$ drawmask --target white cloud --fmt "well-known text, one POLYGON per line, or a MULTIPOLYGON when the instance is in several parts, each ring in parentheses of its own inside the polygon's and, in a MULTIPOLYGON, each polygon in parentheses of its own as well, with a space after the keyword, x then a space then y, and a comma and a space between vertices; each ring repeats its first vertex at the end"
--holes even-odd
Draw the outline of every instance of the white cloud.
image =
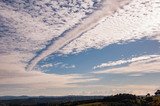
POLYGON ((157 34, 159 34, 160 28, 160 5, 159 0, 132 0, 129 4, 124 6, 120 9, 117 10, 114 14, 107 16, 103 16, 103 19, 99 20, 96 26, 82 34, 82 36, 78 38, 71 42, 67 45, 61 50, 60 51, 65 54, 76 52, 74 53, 80 52, 89 48, 95 48, 99 49, 114 43, 118 43, 124 41, 122 42, 138 39, 142 39, 140 38, 147 37, 153 39, 160 40, 157 34))
POLYGON ((77 67, 74 65, 63 64, 61 67, 63 68, 70 69, 77 67))
POLYGON ((110 73, 115 74, 133 74, 130 76, 134 76, 138 74, 139 75, 141 75, 145 73, 153 73, 160 72, 160 56, 151 57, 153 56, 151 55, 152 56, 148 56, 148 58, 144 59, 142 57, 142 60, 134 61, 129 64, 130 65, 119 67, 120 68, 115 68, 103 70, 93 72, 93 73, 98 74, 110 73))
MULTIPOLYGON (((52 89, 66 89, 78 87, 78 84, 76 83, 83 83, 95 81, 100 80, 97 78, 89 78, 85 76, 78 74, 63 75, 53 74, 47 74, 42 72, 38 70, 29 71, 25 71, 24 68, 25 64, 16 63, 12 64, 4 63, 2 64, 1 62, 0 67, 0 93, 1 91, 0 95, 17 95, 17 94, 21 95, 27 92, 26 95, 43 95, 41 94, 45 93, 45 95, 50 95, 47 90, 43 92, 38 92, 39 90, 52 89), (17 91, 18 90, 20 91, 17 91)), ((51 95, 56 95, 54 94, 53 94, 51 95)), ((51 91, 50 93, 52 93, 51 91)))
MULTIPOLYGON (((1 46, 0 49, 3 53, 10 54, 10 53, 14 54, 18 54, 18 57, 23 57, 19 59, 22 61, 29 62, 31 59, 37 55, 36 52, 45 48, 47 44, 48 46, 48 41, 50 41, 59 36, 65 31, 69 29, 71 29, 76 26, 76 24, 80 23, 82 19, 88 15, 84 14, 89 11, 87 9, 93 7, 93 1, 87 2, 77 1, 73 2, 65 1, 52 1, 48 0, 50 1, 33 1, 26 2, 20 1, 14 1, 10 2, 6 1, 1 1, 0 4, 0 21, 2 25, 0 29, 2 32, 0 33, 2 37, 1 36, 0 42, 1 46), (79 4, 77 3, 86 4, 86 8, 82 8, 82 7, 77 5, 79 4), (67 7, 69 6, 70 8, 67 7)), ((89 10, 92 12, 95 10, 91 9, 89 10)))
MULTIPOLYGON (((80 20, 86 16, 84 11, 82 9, 80 12, 69 14, 67 8, 63 8, 61 12, 59 5, 61 4, 65 5, 65 2, 60 2, 60 4, 55 3, 51 3, 51 5, 56 5, 55 7, 59 10, 59 14, 62 18, 67 18, 66 22, 68 22, 71 24, 65 23, 57 28, 57 24, 53 24, 53 22, 61 23, 60 18, 54 18, 50 23, 50 25, 42 21, 46 17, 47 21, 49 21, 49 17, 51 16, 53 12, 50 7, 45 6, 46 2, 36 2, 44 8, 38 10, 45 10, 46 12, 42 11, 40 15, 34 15, 34 13, 39 12, 35 10, 39 7, 36 7, 32 10, 34 11, 21 9, 15 12, 15 7, 19 7, 17 3, 16 6, 9 6, 4 3, 0 3, 1 12, 1 17, 6 19, 10 26, 14 28, 14 33, 9 31, 10 35, 15 35, 13 36, 6 36, 1 38, 0 42, 2 45, 1 50, 9 52, 14 52, 16 48, 22 51, 17 53, 21 55, 28 53, 29 55, 25 55, 26 62, 33 58, 35 56, 35 52, 45 47, 48 41, 60 35, 64 31, 69 28, 73 27, 76 23, 82 23, 70 31, 66 32, 65 36, 60 38, 54 42, 54 44, 50 46, 40 54, 36 54, 37 56, 31 62, 28 67, 28 70, 31 70, 39 61, 43 59, 47 56, 58 51, 59 51, 65 54, 72 53, 73 51, 80 52, 88 48, 101 48, 110 44, 128 40, 139 39, 146 36, 152 37, 158 34, 160 21, 159 20, 160 15, 159 10, 159 3, 155 0, 150 1, 148 0, 132 0, 134 1, 126 0, 119 1, 115 0, 107 0, 102 2, 103 4, 101 9, 96 11, 87 18, 80 20), (58 50, 64 46, 65 46, 62 50, 58 50), (64 15, 68 13, 67 17, 64 15), (84 15, 78 15, 82 13, 84 15), (82 34, 81 38, 79 36, 82 34), (118 8, 121 7, 121 9, 118 8), (16 40, 19 39, 19 41, 16 40)), ((94 2, 86 0, 83 4, 87 3, 89 7, 92 7, 93 3, 94 2)), ((73 5, 73 9, 78 8, 73 5)), ((160 37, 155 37, 153 38, 157 39, 160 37)), ((13 30, 10 27, 9 30, 13 30)))
POLYGON ((54 65, 50 63, 48 64, 41 65, 42 69, 44 66, 45 68, 52 67, 54 65))
MULTIPOLYGON (((90 79, 85 78, 84 80, 82 75, 66 75, 48 74, 38 71, 40 70, 26 71, 25 69, 29 62, 33 57, 37 55, 36 52, 44 48, 48 44, 47 42, 62 34, 65 30, 71 28, 77 23, 79 23, 82 17, 85 17, 85 12, 81 11, 73 14, 68 14, 68 10, 58 8, 62 11, 57 12, 60 13, 49 19, 55 12, 51 11, 48 7, 44 7, 46 1, 35 1, 35 3, 40 3, 43 9, 39 9, 41 14, 42 15, 37 15, 38 11, 34 12, 30 10, 38 9, 36 8, 28 10, 21 9, 19 3, 8 5, 0 1, 0 22, 2 25, 0 28, 0 38, 1 36, 0 43, 0 80, 0 86, 3 88, 0 88, 0 95, 8 95, 18 93, 22 94, 27 91, 32 92, 29 94, 35 93, 31 89, 35 91, 40 89, 57 88, 71 88, 77 86, 76 84, 68 84, 71 83, 88 82, 98 80, 97 78, 90 79), (62 25, 60 20, 64 20, 63 19, 67 22, 62 25), (42 21, 47 17, 48 24, 42 21), (7 90, 10 89, 10 91, 7 90)), ((52 66, 49 64, 44 67, 52 66)), ((21 2, 20 0, 16 2, 21 2)), ((55 5, 56 3, 51 4, 55 5)), ((30 7, 34 7, 33 5, 30 7)), ((12 1, 15 2, 17 1, 12 1)))
POLYGON ((93 69, 98 69, 108 67, 120 65, 134 62, 147 60, 148 59, 159 57, 159 55, 143 55, 145 56, 135 57, 134 57, 130 59, 124 60, 112 61, 105 63, 103 63, 99 65, 93 67, 93 69))
POLYGON ((66 64, 62 62, 58 62, 56 63, 50 63, 42 65, 40 66, 43 68, 56 67, 68 69, 72 69, 77 67, 75 65, 67 64, 66 64))
POLYGON ((72 41, 78 37, 82 34, 91 29, 98 24, 97 22, 102 18, 107 15, 110 15, 112 13, 123 4, 123 6, 126 2, 124 4, 123 0, 121 2, 117 3, 117 1, 116 1, 111 2, 110 0, 110 3, 114 4, 118 4, 116 6, 114 5, 113 6, 109 4, 108 5, 108 1, 106 0, 107 1, 103 3, 106 5, 102 6, 102 8, 101 9, 96 11, 87 18, 82 21, 80 25, 76 27, 67 33, 66 34, 65 36, 60 38, 56 41, 55 41, 53 45, 49 46, 47 50, 43 51, 38 57, 33 60, 32 60, 30 65, 28 66, 28 70, 32 70, 32 69, 39 61, 43 59, 47 56, 58 51, 59 51, 60 47, 61 48, 72 41))

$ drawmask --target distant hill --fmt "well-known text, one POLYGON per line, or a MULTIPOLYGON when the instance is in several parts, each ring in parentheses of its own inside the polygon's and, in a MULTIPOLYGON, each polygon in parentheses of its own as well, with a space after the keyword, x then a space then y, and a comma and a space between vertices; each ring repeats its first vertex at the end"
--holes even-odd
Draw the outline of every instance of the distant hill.
POLYGON ((79 101, 92 100, 102 99, 105 97, 103 96, 57 96, 59 97, 53 96, 39 96, 35 97, 23 96, 1 96, 0 99, 0 106, 6 106, 1 104, 7 104, 7 106, 24 106, 22 105, 27 106, 40 106, 37 104, 49 104, 47 103, 53 104, 55 105, 64 103, 69 102, 75 102, 79 101))
POLYGON ((49 97, 41 96, 37 97, 21 96, 6 96, 0 97, 0 106, 160 106, 160 97, 159 95, 151 96, 148 94, 145 96, 138 96, 130 94, 116 94, 118 95, 108 96, 69 96, 55 97, 53 96, 49 97))
POLYGON ((26 99, 31 97, 28 96, 0 96, 0 100, 6 100, 19 99, 26 99))

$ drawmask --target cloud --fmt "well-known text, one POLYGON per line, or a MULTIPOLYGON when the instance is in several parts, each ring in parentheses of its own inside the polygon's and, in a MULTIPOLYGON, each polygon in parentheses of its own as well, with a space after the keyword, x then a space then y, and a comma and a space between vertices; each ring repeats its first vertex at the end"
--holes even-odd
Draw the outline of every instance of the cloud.
MULTIPOLYGON (((0 83, 0 95, 12 94, 16 95, 16 93, 22 94, 24 93, 32 95, 35 94, 41 94, 42 91, 45 91, 46 95, 51 93, 53 89, 70 88, 78 87, 77 83, 95 81, 100 80, 97 78, 86 78, 82 75, 67 75, 47 74, 40 71, 42 70, 34 70, 35 65, 40 61, 49 55, 53 53, 60 52, 63 54, 67 54, 75 52, 80 52, 89 48, 101 48, 110 44, 115 43, 122 41, 137 39, 147 36, 153 39, 159 40, 159 34, 157 34, 159 30, 159 25, 160 11, 158 2, 155 0, 149 1, 151 0, 105 0, 103 1, 97 0, 96 6, 94 0, 77 1, 73 2, 65 1, 35 1, 33 0, 27 3, 23 1, 13 0, 9 2, 4 0, 0 2, 0 24, 2 25, 0 28, 0 83), (29 71, 24 70, 28 66, 27 68, 29 71), (51 91, 48 91, 49 88, 51 91)), ((130 64, 129 67, 123 67, 115 69, 109 71, 111 73, 129 73, 128 69, 133 72, 155 72, 159 72, 159 57, 156 59, 147 59, 143 62, 139 61, 135 61, 130 64), (135 70, 131 69, 134 68, 135 70)), ((74 65, 68 65, 64 68, 74 68, 74 65)), ((43 67, 49 67, 55 64, 47 64, 43 67)), ((119 64, 123 63, 123 61, 120 61, 114 64, 119 64)), ((108 71, 103 71, 100 73, 107 73, 108 71)), ((63 94, 67 94, 68 92, 63 91, 63 94)), ((56 93, 57 90, 53 92, 56 93)))
MULTIPOLYGON (((13 54, 8 54, 0 55, 0 93, 1 91, 0 95, 21 95, 25 94, 27 95, 31 95, 35 94, 36 95, 40 95, 48 91, 41 92, 39 91, 47 89, 70 88, 74 88, 78 86, 77 83, 90 82, 95 81, 100 79, 96 78, 87 78, 82 75, 78 74, 67 75, 49 74, 43 73, 43 70, 39 70, 27 71, 25 70, 26 62, 24 62, 22 61, 27 54, 19 54, 11 53, 13 54)), ((49 93, 46 93, 46 95, 49 95, 49 93)), ((53 93, 52 95, 54 95, 53 93)), ((58 66, 58 63, 57 64, 58 66)))
POLYGON ((60 67, 68 69, 76 68, 76 66, 74 65, 73 65, 64 64, 60 67))
MULTIPOLYGON (((97 78, 86 78, 82 75, 75 74, 69 75, 47 74, 41 70, 37 70, 27 71, 25 69, 29 62, 37 56, 44 49, 49 45, 53 43, 56 38, 57 40, 59 36, 62 36, 65 31, 75 26, 82 21, 82 18, 86 17, 85 13, 89 12, 93 12, 93 9, 88 10, 88 8, 91 8, 93 3, 88 2, 85 8, 80 7, 77 2, 73 3, 66 3, 69 1, 34 1, 34 4, 32 1, 28 2, 14 0, 9 2, 7 1, 0 1, 0 25, 1 23, 0 30, 0 71, 0 91, 0 95, 8 95, 18 93, 22 94, 26 92, 32 95, 34 89, 35 92, 41 89, 71 88, 77 86, 76 83, 93 81, 100 80, 97 78), (69 84, 73 82, 75 84, 69 84)), ((74 65, 67 65, 66 68, 74 68, 74 65)), ((51 64, 47 64, 43 67, 48 67, 52 66, 51 64)), ((81 4, 86 4, 82 2, 81 4)), ((58 64, 53 65, 59 65, 58 64)))
POLYGON ((153 95, 154 93, 160 86, 156 85, 140 85, 129 84, 125 85, 109 85, 111 86, 103 85, 91 85, 81 86, 75 90, 75 89, 71 91, 70 92, 70 93, 76 95, 74 94, 79 95, 90 95, 88 96, 94 95, 92 96, 99 95, 104 95, 108 96, 109 95, 113 95, 118 94, 124 92, 122 93, 127 93, 139 95, 147 95, 145 94, 149 93, 153 95))
POLYGON ((145 0, 132 0, 134 1, 127 0, 123 0, 119 1, 115 0, 104 0, 98 10, 97 9, 94 13, 92 8, 93 13, 88 16, 84 14, 90 9, 88 8, 94 7, 94 2, 89 0, 80 3, 88 6, 83 9, 80 7, 75 7, 79 4, 77 2, 73 5, 72 10, 79 9, 81 10, 76 13, 72 11, 69 15, 69 10, 66 6, 72 4, 65 2, 60 2, 56 3, 56 1, 52 2, 38 1, 34 2, 39 5, 36 5, 31 2, 28 4, 19 1, 17 2, 13 1, 13 3, 5 2, 0 2, 1 14, 3 24, 7 24, 9 31, 4 31, 3 34, 9 34, 9 36, 4 36, 0 41, 2 45, 1 49, 8 52, 17 50, 18 54, 22 55, 27 53, 31 55, 27 56, 25 54, 26 62, 29 62, 27 70, 30 70, 41 60, 51 54, 59 51, 64 54, 76 52, 80 52, 89 48, 102 48, 110 44, 117 43, 120 41, 124 41, 136 39, 139 39, 146 36, 151 37, 158 39, 157 34, 159 30, 159 16, 160 18, 158 3, 156 0, 151 1, 145 0), (51 21, 49 17, 53 17, 53 13, 56 13, 52 21, 51 21), (52 5, 55 5, 55 8, 50 9, 52 5), (35 53, 40 50, 43 52, 35 54, 35 53), (25 5, 29 5, 29 7, 24 9, 25 5), (48 45, 48 41, 51 41, 52 43, 48 45), (62 35, 60 34, 64 34, 63 37, 58 37, 62 35), (64 5, 63 9, 60 5, 64 5), (40 8, 36 6, 41 5, 40 8), (70 29, 69 32, 65 30, 70 29), (48 8, 46 5, 48 2, 48 8), (19 7, 20 3, 22 7, 19 7), (59 14, 55 11, 59 11, 59 14), (6 46, 10 44, 12 46, 6 46), (55 37, 57 39, 54 41, 55 37), (64 22, 63 24, 62 19, 64 22))
POLYGON ((41 65, 41 68, 46 67, 44 68, 53 67, 53 64, 49 63, 50 64, 41 65))
POLYGON ((138 61, 132 61, 129 65, 118 67, 120 68, 113 67, 112 69, 108 69, 94 72, 92 73, 99 74, 109 73, 116 74, 131 74, 131 76, 135 76, 144 74, 145 73, 155 73, 160 72, 160 57, 159 55, 155 56, 152 57, 152 55, 150 56, 144 56, 149 58, 145 58, 145 59, 141 57, 136 58, 138 59, 135 58, 133 59, 138 61))
POLYGON ((41 68, 45 68, 54 67, 58 67, 68 69, 72 69, 77 67, 75 65, 67 64, 66 64, 62 62, 56 62, 58 63, 53 63, 45 64, 40 66, 41 68))
POLYGON ((59 49, 63 47, 74 40, 75 39, 84 33, 92 28, 97 25, 99 20, 104 17, 104 16, 109 15, 114 12, 112 11, 115 10, 120 7, 123 3, 124 6, 123 0, 122 1, 122 2, 117 3, 116 1, 110 2, 109 5, 107 0, 105 0, 104 4, 108 4, 106 7, 106 5, 101 8, 101 9, 96 11, 87 18, 82 21, 78 26, 74 28, 70 31, 65 34, 65 36, 61 37, 57 40, 55 41, 53 45, 51 45, 47 48, 48 49, 44 51, 34 59, 31 62, 28 67, 28 70, 32 70, 33 68, 36 64, 47 56, 53 53, 55 53, 59 51, 59 49), (116 2, 117 6, 113 6, 112 8, 112 5, 110 3, 115 4, 116 2))
POLYGON ((103 19, 99 20, 96 26, 82 34, 80 37, 71 42, 60 50, 60 52, 65 54, 74 53, 78 53, 90 48, 93 48, 100 49, 111 44, 132 41, 138 39, 140 39, 146 37, 150 39, 155 39, 159 41, 160 21, 160 15, 159 10, 160 12, 159 2, 156 0, 151 0, 153 1, 147 0, 133 0, 128 3, 128 5, 125 5, 112 14, 108 16, 103 16, 103 19))
MULTIPOLYGON (((1 64, 0 73, 0 77, 1 79, 0 84, 25 84, 23 85, 27 84, 27 86, 30 86, 31 84, 35 84, 36 87, 38 84, 42 84, 40 85, 45 88, 45 87, 49 86, 47 87, 63 87, 68 86, 68 87, 72 85, 67 85, 67 83, 78 82, 85 82, 85 80, 83 80, 83 76, 81 75, 76 74, 70 75, 65 75, 49 74, 43 73, 37 70, 36 72, 36 70, 32 72, 28 72, 23 69, 23 67, 17 67, 16 64, 10 64, 10 67, 12 68, 6 68, 1 66, 7 66, 7 64, 1 64), (75 80, 79 78, 82 78, 82 80, 75 80), (55 79, 57 80, 52 80, 55 79)), ((87 79, 86 81, 88 81, 87 79)), ((32 85, 31 87, 33 87, 32 85)))
MULTIPOLYGON (((20 67, 20 63, 14 64, 9 64, 9 65, 4 63, 2 64, 1 62, 0 67, 0 93, 1 91, 0 95, 15 95, 19 94, 21 95, 25 93, 27 94, 25 95, 31 95, 35 94, 36 95, 40 95, 44 93, 47 93, 44 95, 50 95, 47 90, 42 93, 43 92, 38 92, 39 90, 52 89, 66 89, 78 87, 78 83, 83 83, 95 81, 100 80, 97 78, 89 78, 82 76, 84 75, 76 74, 63 75, 53 74, 47 74, 42 72, 38 70, 29 71, 25 71, 24 68, 25 64, 24 66, 22 63, 20 67), (18 90, 20 91, 17 91, 18 90), (39 93, 36 93, 37 92, 39 93)), ((52 95, 54 95, 53 93, 52 95)))
POLYGON ((136 57, 130 58, 132 59, 124 60, 112 61, 105 63, 103 63, 99 65, 93 67, 93 69, 99 69, 107 67, 115 66, 125 64, 139 61, 143 61, 149 59, 159 57, 159 55, 143 55, 145 56, 136 57))
POLYGON ((81 22, 82 18, 86 17, 88 15, 84 14, 90 12, 91 14, 94 10, 95 9, 90 9, 88 8, 94 7, 93 4, 95 2, 91 1, 86 2, 78 1, 73 2, 67 1, 33 1, 35 0, 27 2, 22 1, 18 1, 14 0, 9 2, 7 1, 1 1, 0 4, 0 22, 2 26, 0 27, 1 33, 0 45, 1 44, 0 50, 4 53, 8 54, 12 52, 12 53, 17 54, 22 57, 20 61, 24 61, 24 57, 26 59, 25 62, 27 63, 36 57, 36 56, 41 53, 38 51, 43 51, 43 49, 47 48, 47 45, 49 45, 53 43, 55 39, 56 39, 60 36, 62 36, 64 32, 75 26, 81 22), (85 8, 78 3, 86 5, 85 8), (23 58, 24 54, 26 54, 25 57, 24 56, 23 58))

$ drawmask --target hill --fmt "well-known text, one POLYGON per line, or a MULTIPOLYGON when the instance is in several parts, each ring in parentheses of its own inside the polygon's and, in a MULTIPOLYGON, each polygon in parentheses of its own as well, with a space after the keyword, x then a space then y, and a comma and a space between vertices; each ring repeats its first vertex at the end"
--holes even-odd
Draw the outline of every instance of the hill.
POLYGON ((14 97, 8 96, 10 97, 1 97, 0 104, 0 106, 160 106, 160 96, 156 95, 155 96, 151 96, 148 94, 145 96, 138 96, 130 94, 116 94, 118 95, 108 96, 73 96, 55 97, 42 97, 44 96, 38 97, 28 97, 26 96, 14 97))

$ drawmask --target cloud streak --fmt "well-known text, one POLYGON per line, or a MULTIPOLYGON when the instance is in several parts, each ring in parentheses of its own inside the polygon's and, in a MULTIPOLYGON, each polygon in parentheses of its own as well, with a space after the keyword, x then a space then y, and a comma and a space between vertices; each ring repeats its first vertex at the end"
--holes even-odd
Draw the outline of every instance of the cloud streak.
POLYGON ((112 62, 103 63, 99 65, 93 67, 93 69, 99 69, 107 67, 115 66, 129 63, 140 61, 144 61, 145 60, 155 58, 160 56, 158 55, 143 55, 145 56, 136 57, 126 60, 110 61, 112 62))
POLYGON ((106 73, 107 75, 107 73, 116 74, 133 74, 133 76, 136 76, 136 74, 140 74, 137 76, 140 76, 145 73, 159 73, 160 71, 160 58, 159 54, 158 56, 154 56, 150 55, 152 56, 145 56, 145 60, 144 57, 133 58, 135 59, 132 59, 137 61, 132 61, 129 65, 118 67, 119 68, 114 67, 111 69, 107 69, 93 72, 93 73, 98 74, 102 74, 106 73))
POLYGON ((76 66, 71 64, 66 64, 62 62, 57 62, 59 63, 52 63, 41 65, 41 68, 45 68, 54 67, 58 67, 68 69, 76 68, 76 66))

